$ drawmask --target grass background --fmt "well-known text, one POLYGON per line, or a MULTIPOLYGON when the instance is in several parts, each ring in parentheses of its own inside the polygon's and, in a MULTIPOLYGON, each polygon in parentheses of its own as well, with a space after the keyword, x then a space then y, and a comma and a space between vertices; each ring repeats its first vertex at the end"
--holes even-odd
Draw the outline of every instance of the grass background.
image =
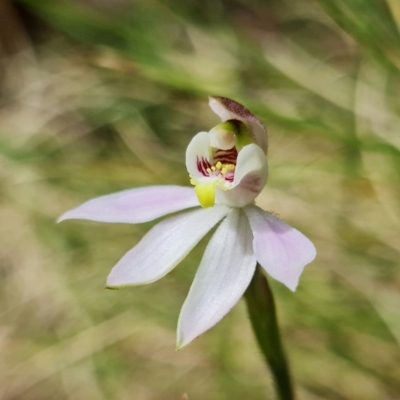
POLYGON ((319 256, 305 271, 295 295, 271 280, 299 400, 357 400, 398 399, 400 391, 400 200, 400 3, 396 0, 173 0, 73 0, 3 1, 0 6, 0 353, 0 398, 4 400, 91 399, 179 400, 186 391, 190 399, 274 399, 272 383, 253 338, 244 305, 241 301, 222 322, 179 353, 174 352, 176 320, 207 242, 207 237, 172 273, 152 285, 115 291, 104 290, 105 278, 113 264, 154 224, 130 225, 69 221, 57 226, 54 219, 64 211, 98 195, 133 187, 155 184, 189 184, 183 154, 192 135, 215 125, 219 120, 207 107, 208 94, 230 97, 244 104, 265 123, 269 132, 269 183, 256 201, 261 207, 275 212, 315 241, 319 256))

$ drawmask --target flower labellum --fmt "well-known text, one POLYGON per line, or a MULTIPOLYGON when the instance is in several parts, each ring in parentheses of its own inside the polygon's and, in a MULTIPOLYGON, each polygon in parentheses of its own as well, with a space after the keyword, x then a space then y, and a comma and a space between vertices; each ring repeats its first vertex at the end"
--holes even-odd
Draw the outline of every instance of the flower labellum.
POLYGON ((265 185, 268 177, 268 170, 266 157, 268 145, 267 133, 262 123, 244 107, 235 101, 222 97, 210 97, 209 106, 223 121, 208 132, 201 132, 193 137, 186 150, 186 165, 193 187, 171 186, 153 186, 128 190, 95 198, 63 214, 58 221, 69 219, 82 219, 106 222, 140 223, 149 221, 174 212, 197 207, 187 213, 173 216, 155 225, 134 248, 127 252, 113 268, 107 279, 107 287, 112 288, 150 283, 156 281, 172 270, 213 227, 220 223, 206 249, 188 295, 182 308, 178 323, 177 348, 182 348, 221 320, 243 295, 253 276, 258 262, 269 275, 294 291, 304 267, 315 258, 316 250, 312 242, 301 233, 272 214, 257 207, 253 202, 265 185))

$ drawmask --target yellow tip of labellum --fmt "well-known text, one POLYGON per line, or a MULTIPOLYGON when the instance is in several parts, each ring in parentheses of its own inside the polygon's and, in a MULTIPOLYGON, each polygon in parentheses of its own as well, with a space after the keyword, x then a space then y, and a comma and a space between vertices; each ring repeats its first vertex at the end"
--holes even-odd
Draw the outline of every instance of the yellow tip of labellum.
POLYGON ((213 207, 215 204, 215 202, 216 182, 211 182, 213 183, 198 183, 195 187, 195 191, 200 204, 203 208, 213 207))

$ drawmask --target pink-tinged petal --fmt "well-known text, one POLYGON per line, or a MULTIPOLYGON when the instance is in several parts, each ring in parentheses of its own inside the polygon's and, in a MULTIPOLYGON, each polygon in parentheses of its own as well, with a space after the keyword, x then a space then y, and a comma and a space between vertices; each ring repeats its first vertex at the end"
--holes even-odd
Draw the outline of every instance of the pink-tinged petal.
POLYGON ((57 223, 67 219, 82 219, 103 222, 126 223, 140 223, 150 221, 170 213, 189 208, 194 207, 199 205, 196 195, 191 187, 174 186, 153 186, 128 190, 102 196, 88 201, 77 207, 66 212, 58 218, 57 223))
POLYGON ((246 177, 250 174, 258 174, 260 179, 255 186, 251 188, 252 191, 256 191, 259 193, 265 185, 267 180, 268 174, 268 170, 267 161, 265 155, 259 146, 254 144, 249 144, 242 149, 238 154, 237 163, 235 171, 235 177, 233 183, 234 186, 241 184, 246 177))
POLYGON ((217 114, 223 121, 234 119, 239 120, 245 123, 249 129, 252 136, 256 144, 257 144, 261 147, 265 154, 267 153, 268 145, 268 137, 266 129, 259 119, 256 117, 248 110, 240 104, 228 98, 217 96, 211 96, 209 99, 209 105, 213 112, 217 114))
POLYGON ((186 166, 189 173, 193 178, 201 178, 205 176, 198 170, 205 170, 210 166, 208 162, 210 161, 210 143, 209 136, 207 132, 200 132, 193 137, 188 146, 186 152, 186 166))
POLYGON ((202 238, 205 234, 223 218, 225 217, 229 210, 226 206, 221 205, 208 209, 201 209, 184 214, 174 216, 159 223, 150 230, 135 247, 125 254, 122 258, 114 267, 108 277, 107 282, 107 287, 114 288, 123 286, 145 284, 158 280, 174 268, 202 238))
POLYGON ((255 271, 256 261, 252 247, 252 236, 249 224, 245 215, 241 210, 233 209, 219 227, 209 242, 202 260, 180 314, 178 326, 177 349, 182 348, 217 323, 226 315, 242 296, 249 284, 255 271))
POLYGON ((258 145, 252 144, 246 146, 239 152, 233 184, 234 188, 230 190, 226 191, 218 189, 217 194, 217 200, 221 203, 229 205, 233 207, 243 207, 253 202, 266 184, 268 176, 268 169, 266 157, 264 153, 258 145))
POLYGON ((272 214, 263 210, 256 206, 252 205, 244 209, 248 217, 254 238, 253 243, 255 256, 260 264, 272 277, 285 285, 294 292, 298 284, 299 278, 305 266, 315 258, 316 254, 316 249, 312 242, 300 232, 287 224, 272 214))

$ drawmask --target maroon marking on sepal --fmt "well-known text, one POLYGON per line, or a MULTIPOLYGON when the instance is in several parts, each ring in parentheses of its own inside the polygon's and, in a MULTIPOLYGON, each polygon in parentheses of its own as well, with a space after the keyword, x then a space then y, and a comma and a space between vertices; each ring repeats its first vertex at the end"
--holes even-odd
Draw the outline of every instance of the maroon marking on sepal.
POLYGON ((235 115, 240 119, 250 121, 256 123, 265 129, 261 121, 242 105, 231 99, 219 96, 209 96, 219 102, 223 107, 231 113, 235 115))

